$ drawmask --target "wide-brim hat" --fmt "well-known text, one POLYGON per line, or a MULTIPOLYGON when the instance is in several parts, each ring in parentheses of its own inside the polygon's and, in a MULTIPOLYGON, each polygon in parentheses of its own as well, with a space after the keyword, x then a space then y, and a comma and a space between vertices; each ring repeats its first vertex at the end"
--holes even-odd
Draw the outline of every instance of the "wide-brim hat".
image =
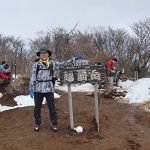
POLYGON ((43 47, 39 49, 36 54, 38 56, 40 56, 40 52, 41 53, 49 52, 48 53, 50 57, 52 55, 52 53, 47 47, 43 47))

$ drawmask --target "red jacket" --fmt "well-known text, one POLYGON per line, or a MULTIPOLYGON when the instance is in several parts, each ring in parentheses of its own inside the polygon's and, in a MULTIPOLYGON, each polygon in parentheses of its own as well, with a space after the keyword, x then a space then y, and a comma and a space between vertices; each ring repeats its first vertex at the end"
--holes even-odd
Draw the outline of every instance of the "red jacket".
POLYGON ((8 75, 1 71, 0 72, 0 78, 3 79, 10 79, 11 78, 11 74, 8 75))
POLYGON ((111 70, 115 70, 115 67, 113 67, 113 63, 112 59, 108 61, 105 65, 105 67, 111 69, 111 70))

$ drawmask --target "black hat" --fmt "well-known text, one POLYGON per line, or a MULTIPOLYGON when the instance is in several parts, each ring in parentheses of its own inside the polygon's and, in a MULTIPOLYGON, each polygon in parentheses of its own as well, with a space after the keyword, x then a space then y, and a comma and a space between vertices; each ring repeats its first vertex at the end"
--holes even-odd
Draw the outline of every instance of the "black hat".
POLYGON ((118 61, 117 58, 115 58, 111 59, 117 62, 118 61))
POLYGON ((52 54, 52 53, 47 47, 43 47, 39 49, 36 54, 38 55, 36 56, 40 56, 40 53, 48 52, 49 56, 53 55, 52 54))

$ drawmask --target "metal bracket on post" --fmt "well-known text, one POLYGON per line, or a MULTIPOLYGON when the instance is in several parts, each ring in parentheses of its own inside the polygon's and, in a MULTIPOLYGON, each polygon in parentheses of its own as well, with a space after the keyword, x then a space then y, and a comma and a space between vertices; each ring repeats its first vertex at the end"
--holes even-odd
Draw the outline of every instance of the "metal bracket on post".
POLYGON ((68 84, 68 98, 69 110, 70 124, 72 130, 74 128, 74 124, 73 111, 72 98, 71 85, 72 84, 68 84))
POLYGON ((98 83, 96 83, 98 82, 94 83, 94 92, 95 98, 94 96, 95 106, 95 117, 97 125, 98 131, 99 133, 100 129, 99 118, 99 107, 98 94, 98 83))

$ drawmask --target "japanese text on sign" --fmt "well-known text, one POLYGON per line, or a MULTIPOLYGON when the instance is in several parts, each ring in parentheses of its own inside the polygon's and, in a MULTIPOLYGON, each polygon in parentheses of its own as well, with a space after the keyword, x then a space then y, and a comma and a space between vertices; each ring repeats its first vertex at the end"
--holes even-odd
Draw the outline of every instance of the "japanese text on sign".
POLYGON ((62 72, 63 80, 62 82, 69 83, 86 83, 95 82, 99 82, 103 80, 102 71, 105 72, 105 70, 101 64, 101 66, 99 65, 89 65, 89 61, 87 60, 81 60, 79 61, 75 61, 73 65, 75 66, 72 67, 64 68, 62 72))

